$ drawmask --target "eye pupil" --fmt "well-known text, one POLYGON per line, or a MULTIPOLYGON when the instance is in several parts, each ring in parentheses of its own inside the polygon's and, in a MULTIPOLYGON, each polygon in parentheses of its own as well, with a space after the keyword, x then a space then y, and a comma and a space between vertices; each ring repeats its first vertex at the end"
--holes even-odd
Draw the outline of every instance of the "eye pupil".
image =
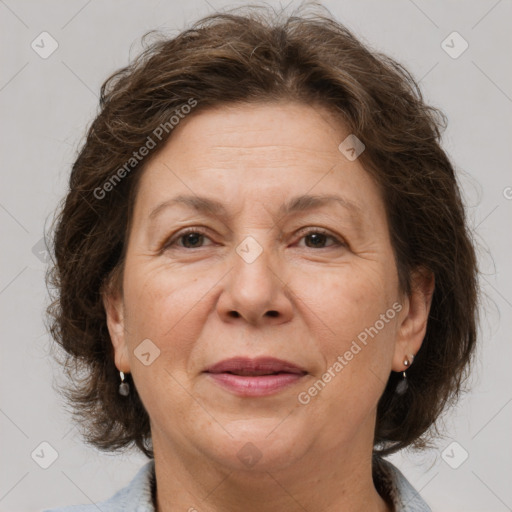
POLYGON ((203 236, 202 234, 198 233, 188 233, 182 237, 184 242, 184 247, 188 247, 191 246, 186 244, 192 243, 191 244, 192 247, 196 246, 198 241, 200 241, 203 236))
POLYGON ((307 238, 308 238, 313 242, 313 246, 315 247, 325 242, 325 239, 326 235, 319 233, 314 233, 307 235, 306 239, 307 238))

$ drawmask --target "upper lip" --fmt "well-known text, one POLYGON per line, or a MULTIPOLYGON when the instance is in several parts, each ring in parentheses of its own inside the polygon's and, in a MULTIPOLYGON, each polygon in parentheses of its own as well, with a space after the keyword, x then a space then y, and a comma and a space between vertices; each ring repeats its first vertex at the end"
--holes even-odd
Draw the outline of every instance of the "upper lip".
POLYGON ((204 372, 213 373, 231 373, 239 375, 245 375, 249 376, 254 375, 267 375, 277 373, 282 373, 305 374, 306 371, 293 363, 283 360, 270 357, 249 358, 247 357, 234 357, 219 362, 207 368, 204 372))

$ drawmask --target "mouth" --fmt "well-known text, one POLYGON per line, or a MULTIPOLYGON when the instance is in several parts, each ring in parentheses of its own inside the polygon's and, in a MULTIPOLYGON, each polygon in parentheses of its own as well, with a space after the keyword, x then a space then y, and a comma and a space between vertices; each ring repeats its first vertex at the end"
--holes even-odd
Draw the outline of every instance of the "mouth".
POLYGON ((265 396, 276 393, 299 381, 307 372, 302 368, 290 362, 270 357, 253 359, 242 357, 237 357, 224 360, 210 367, 204 372, 208 375, 218 384, 226 390, 239 396, 265 396))
POLYGON ((268 357, 262 357, 254 359, 243 357, 236 357, 218 362, 204 371, 213 374, 228 373, 243 376, 260 376, 277 374, 281 373, 298 374, 303 374, 307 373, 304 369, 290 362, 279 359, 268 357))

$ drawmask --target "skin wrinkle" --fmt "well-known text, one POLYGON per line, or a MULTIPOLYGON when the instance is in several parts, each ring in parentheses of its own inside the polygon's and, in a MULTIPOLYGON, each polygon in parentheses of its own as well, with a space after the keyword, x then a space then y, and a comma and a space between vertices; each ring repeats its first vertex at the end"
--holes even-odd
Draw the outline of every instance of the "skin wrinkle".
MULTIPOLYGON (((391 371, 402 371, 404 353, 417 353, 425 331, 418 327, 426 310, 416 305, 427 299, 423 296, 401 297, 382 197, 369 174, 356 162, 348 162, 337 150, 338 141, 347 136, 342 125, 330 126, 316 110, 303 104, 287 103, 205 111, 182 121, 158 158, 181 170, 178 179, 155 160, 144 170, 135 204, 124 269, 123 296, 111 299, 107 322, 115 350, 116 367, 131 374, 150 417, 156 465, 158 512, 188 508, 196 497, 216 489, 200 507, 207 512, 226 510, 301 510, 301 506, 332 512, 339 509, 384 511, 389 510, 373 485, 371 462, 377 403, 391 371), (237 212, 236 218, 226 218, 234 237, 218 235, 225 247, 208 245, 199 249, 157 252, 148 236, 148 215, 159 203, 190 189, 218 199, 237 212), (303 382, 267 398, 240 398, 218 387, 203 370, 210 364, 234 355, 257 356, 270 355, 291 361, 308 370, 303 382), (344 209, 330 204, 321 216, 313 211, 278 221, 286 236, 280 242, 271 228, 280 206, 289 198, 306 193, 335 193, 361 205, 365 227, 356 237, 353 225, 345 230, 351 248, 316 249, 296 245, 296 238, 286 234, 300 227, 329 227, 344 209), (297 394, 312 385, 363 330, 377 320, 396 301, 404 307, 306 407, 297 403, 297 394), (249 233, 262 245, 263 253, 249 265, 233 249, 249 233), (162 351, 151 367, 142 366, 133 353, 138 344, 148 337, 162 351), (231 166, 219 166, 215 156, 229 138, 242 148, 243 156, 233 154, 231 166), (236 454, 249 441, 264 455, 252 469, 243 466, 236 454), (268 141, 283 152, 272 151, 273 167, 262 163, 268 141), (337 161, 336 170, 325 175, 325 160, 337 161), (272 171, 282 161, 289 161, 276 176, 272 171), (199 143, 202 151, 194 153, 189 149, 199 143), (278 316, 265 316, 267 310, 278 311, 278 316), (210 174, 207 163, 219 170, 210 174), (307 183, 317 183, 310 191, 307 183)), ((176 227, 169 210, 158 217, 163 233, 167 222, 176 227)), ((202 226, 206 217, 194 216, 177 224, 202 226)))

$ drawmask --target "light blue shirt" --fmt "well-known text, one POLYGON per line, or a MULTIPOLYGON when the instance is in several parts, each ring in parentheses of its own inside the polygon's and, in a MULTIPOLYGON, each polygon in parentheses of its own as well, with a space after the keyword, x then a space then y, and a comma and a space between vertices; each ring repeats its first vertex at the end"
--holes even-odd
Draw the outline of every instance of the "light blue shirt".
MULTIPOLYGON (((120 490, 108 500, 95 504, 77 505, 54 509, 48 509, 42 512, 155 512, 152 497, 152 488, 155 476, 154 460, 150 460, 147 464, 142 467, 128 485, 120 490)), ((381 476, 385 481, 386 486, 394 504, 395 512, 431 512, 430 508, 398 469, 388 461, 381 461, 383 473, 381 476)))

